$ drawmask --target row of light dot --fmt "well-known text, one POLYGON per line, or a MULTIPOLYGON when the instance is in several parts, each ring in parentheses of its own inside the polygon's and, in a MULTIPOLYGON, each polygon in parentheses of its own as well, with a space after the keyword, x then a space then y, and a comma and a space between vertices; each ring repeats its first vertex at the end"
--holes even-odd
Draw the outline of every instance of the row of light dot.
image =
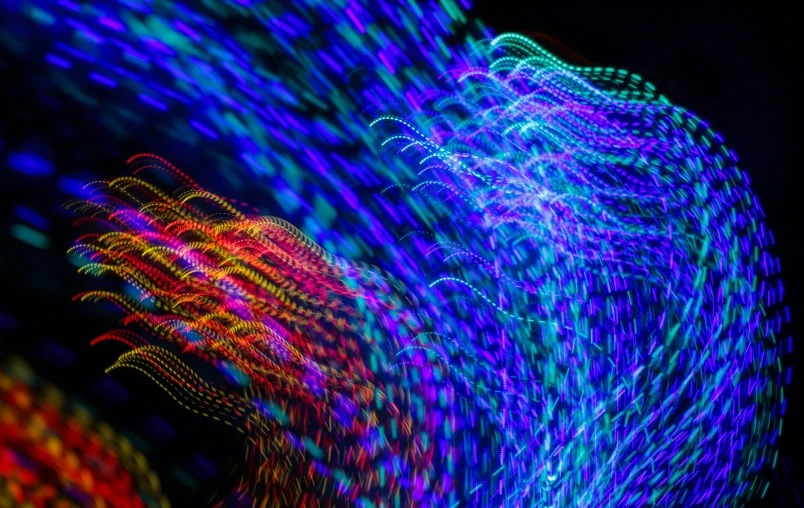
MULTIPOLYGON (((466 320, 509 323, 484 335, 467 328, 451 350, 438 352, 455 364, 470 363, 465 350, 501 352, 508 336, 515 353, 472 356, 474 371, 490 372, 473 396, 488 399, 481 405, 497 411, 497 436, 488 436, 500 456, 487 458, 464 490, 484 494, 477 504, 513 504, 524 496, 536 506, 679 504, 720 505, 744 501, 768 488, 755 474, 764 465, 776 465, 774 443, 781 431, 785 404, 783 387, 791 372, 782 370, 780 356, 792 343, 776 338, 790 314, 780 304, 783 293, 777 259, 766 251, 774 241, 762 223, 763 215, 733 154, 703 120, 657 96, 641 79, 606 69, 578 69, 562 64, 539 46, 518 35, 504 35, 487 44, 488 64, 454 71, 454 80, 432 97, 424 114, 400 107, 400 116, 380 117, 374 127, 388 126, 388 139, 423 176, 399 188, 412 191, 400 201, 436 201, 441 211, 441 237, 424 251, 444 251, 444 274, 431 284, 446 286, 445 301, 455 294, 486 302, 486 306, 473 307, 466 320), (491 493, 486 478, 504 476, 491 493)), ((480 432, 464 440, 466 451, 478 448, 480 432)))
MULTIPOLYGON (((429 68, 417 72, 401 70, 392 63, 394 55, 374 52, 372 44, 397 44, 406 50, 417 49, 419 41, 429 41, 425 28, 418 27, 409 15, 389 16, 385 11, 389 6, 339 6, 331 14, 304 4, 298 9, 299 16, 337 20, 333 25, 340 39, 327 39, 337 58, 298 44, 300 37, 309 35, 299 25, 298 17, 279 12, 251 11, 221 4, 219 11, 206 19, 180 10, 155 7, 150 15, 155 27, 150 34, 131 12, 138 13, 136 8, 121 17, 132 34, 111 27, 124 26, 110 18, 110 14, 85 8, 71 16, 81 15, 114 35, 101 37, 104 45, 111 47, 115 37, 120 37, 139 50, 117 56, 118 60, 135 61, 144 54, 157 63, 167 47, 188 65, 184 69, 171 62, 174 68, 189 76, 194 66, 201 68, 205 76, 197 76, 190 88, 195 94, 182 95, 188 86, 180 84, 181 76, 169 68, 170 75, 160 75, 154 64, 150 70, 140 70, 137 79, 115 81, 97 71, 86 75, 100 86, 123 88, 135 81, 142 88, 144 75, 157 81, 152 88, 136 95, 145 106, 136 108, 136 116, 150 107, 173 119, 173 139, 190 140, 207 138, 227 141, 250 167, 275 176, 261 179, 270 182, 271 191, 290 217, 296 208, 297 217, 315 217, 314 221, 297 219, 305 230, 327 242, 335 251, 364 256, 382 243, 391 254, 387 256, 376 255, 381 262, 390 259, 389 267, 417 282, 422 293, 433 294, 426 286, 436 278, 424 276, 416 257, 391 241, 396 231, 433 226, 438 223, 439 213, 416 202, 406 207, 390 205, 385 196, 370 200, 360 199, 350 184, 357 180, 362 187, 378 186, 389 180, 394 183, 419 182, 411 176, 419 171, 377 151, 374 134, 359 120, 365 112, 361 103, 380 103, 371 112, 378 117, 385 102, 396 108, 395 100, 410 103, 413 110, 418 109, 422 100, 417 92, 435 87, 433 76, 446 68, 444 62, 470 58, 457 51, 453 60, 445 58, 449 51, 440 50, 443 59, 434 57, 425 44, 429 68), (280 69, 270 75, 272 87, 263 81, 266 71, 252 73, 245 65, 233 73, 218 73, 218 69, 231 68, 224 58, 202 65, 186 42, 171 36, 153 43, 149 38, 169 34, 160 20, 167 19, 185 33, 198 34, 200 44, 213 45, 224 36, 219 32, 209 36, 212 18, 252 15, 274 30, 269 34, 240 34, 239 39, 246 52, 255 48, 276 54, 284 52, 295 56, 300 64, 292 70, 280 69), (377 84, 362 84, 357 90, 371 90, 363 96, 351 94, 352 90, 321 77, 321 73, 344 74, 362 66, 375 70, 377 84), (306 100, 335 105, 336 127, 309 120, 313 106, 295 108, 306 100), (181 103, 195 100, 204 103, 213 99, 214 107, 197 109, 210 115, 211 121, 190 118, 181 103), (236 102, 248 94, 246 90, 258 95, 262 103, 274 104, 274 113, 236 102), (332 151, 332 143, 349 146, 366 144, 370 149, 357 156, 344 149, 341 156, 332 151), (169 85, 172 77, 180 97, 158 81, 163 78, 169 85), (315 180, 332 182, 332 188, 322 188, 315 180), (415 92, 406 89, 400 82, 416 84, 415 92), (404 20, 395 29, 390 19, 404 20), (329 239, 326 227, 336 230, 329 239), (191 128, 181 127, 183 118, 191 128), (171 16, 181 17, 180 26, 171 16), (275 141, 265 140, 268 132, 275 141), (235 75, 246 80, 244 86, 235 75), (256 157, 260 158, 256 165, 251 162, 256 157), (323 84, 318 88, 307 83, 323 84)), ((600 86, 622 88, 621 97, 638 100, 650 100, 654 97, 653 88, 633 75, 610 69, 572 69, 540 50, 537 58, 548 63, 543 66, 560 68, 580 74, 600 86)), ((433 26, 437 28, 450 18, 461 22, 457 9, 445 9, 448 14, 417 11, 413 6, 402 6, 421 20, 435 20, 433 26)), ((57 66, 64 61, 71 67, 83 60, 75 47, 61 45, 57 48, 61 53, 48 60, 57 66)), ((235 166, 240 162, 222 149, 211 154, 229 167, 229 174, 236 175, 235 166)), ((91 98, 91 94, 77 88, 74 75, 66 88, 79 101, 91 98)), ((50 16, 35 12, 30 14, 44 22, 59 23, 59 19, 45 10, 64 9, 47 5, 40 8, 50 16)), ((454 317, 448 328, 465 332, 463 322, 469 318, 451 312, 445 315, 454 317)), ((469 242, 468 249, 482 254, 485 238, 469 242)), ((129 108, 115 123, 121 125, 131 124, 129 108)), ((443 36, 429 42, 433 50, 444 47, 443 36)), ((527 45, 524 39, 512 37, 507 40, 508 45, 527 45)), ((486 490, 476 482, 471 487, 476 497, 486 490)), ((494 380, 496 368, 483 368, 487 376, 494 380)), ((491 327, 498 319, 490 314, 486 319, 491 327)), ((218 47, 230 48, 233 42, 224 40, 218 47)), ((712 143, 713 136, 703 136, 703 143, 712 143)), ((672 114, 680 117, 683 113, 676 108, 672 114)), ((111 129, 116 124, 104 117, 111 129)), ((101 65, 96 58, 89 66, 101 65)), ((115 57, 102 59, 113 63, 115 57)), ((460 280, 473 280, 468 275, 460 280)), ((156 111, 151 118, 159 118, 156 111)), ((215 57, 221 52, 210 52, 215 57)))

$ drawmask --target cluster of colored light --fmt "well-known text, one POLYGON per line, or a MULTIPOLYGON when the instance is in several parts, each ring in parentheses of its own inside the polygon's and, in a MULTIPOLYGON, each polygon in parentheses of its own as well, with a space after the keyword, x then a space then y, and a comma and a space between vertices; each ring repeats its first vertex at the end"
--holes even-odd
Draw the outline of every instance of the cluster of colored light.
POLYGON ((0 368, 0 506, 61 507, 97 507, 166 508, 170 505, 161 493, 159 480, 149 468, 144 456, 134 448, 127 439, 118 435, 107 425, 97 421, 82 407, 68 402, 58 389, 41 383, 21 360, 11 358, 5 361, 0 368))
MULTIPOLYGON (((486 64, 454 68, 444 84, 413 109, 378 118, 373 125, 388 132, 386 146, 396 147, 411 166, 420 168, 420 179, 386 189, 385 194, 402 194, 401 202, 430 203, 438 234, 426 249, 436 261, 431 289, 440 292, 451 310, 443 313, 473 323, 462 334, 461 347, 440 353, 451 362, 494 373, 474 396, 496 412, 496 435, 490 436, 495 459, 466 470, 469 488, 487 490, 479 505, 591 506, 612 505, 726 506, 767 489, 756 473, 778 459, 772 445, 782 431, 784 404, 783 384, 790 378, 779 357, 793 345, 776 337, 789 316, 779 305, 783 294, 777 259, 766 251, 774 239, 764 226, 762 212, 734 155, 704 121, 667 101, 635 75, 604 68, 578 68, 565 64, 525 37, 504 34, 477 47, 486 64), (482 353, 468 360, 466 350, 482 353), (475 302, 467 312, 465 298, 475 302)), ((478 436, 469 432, 465 448, 474 447, 478 436)))
MULTIPOLYGON (((83 235, 72 250, 90 260, 81 270, 93 274, 114 273, 133 287, 138 298, 99 290, 78 295, 81 300, 110 299, 127 312, 126 325, 137 325, 148 333, 143 337, 127 328, 106 333, 95 341, 118 340, 134 348, 114 365, 135 368, 151 376, 186 408, 247 430, 254 449, 254 478, 261 502, 269 498, 290 506, 328 506, 338 496, 375 504, 396 496, 405 506, 438 494, 440 478, 431 479, 433 449, 421 437, 433 434, 435 421, 425 408, 437 402, 438 392, 432 388, 434 368, 397 366, 393 352, 404 348, 424 325, 403 285, 379 269, 333 257, 281 218, 246 216, 227 200, 204 191, 177 169, 156 156, 142 155, 130 159, 137 171, 162 166, 186 189, 173 197, 137 177, 123 177, 93 184, 93 198, 75 203, 88 214, 78 222, 103 223, 105 231, 83 235), (193 354, 213 363, 234 382, 234 389, 216 388, 203 380, 167 349, 149 345, 151 336, 176 345, 183 354, 193 354), (248 394, 238 393, 240 383, 248 386, 248 394)), ((424 351, 417 355, 428 364, 424 351)))
MULTIPOLYGON (((774 241, 762 223, 762 212, 734 156, 705 122, 659 95, 638 76, 618 69, 569 66, 521 36, 493 36, 450 0, 427 3, 395 1, 209 2, 197 10, 161 0, 145 3, 25 2, 16 10, 45 27, 55 42, 43 56, 58 87, 95 114, 98 122, 121 138, 153 130, 172 142, 192 146, 207 164, 204 178, 240 191, 261 190, 260 207, 280 214, 328 250, 378 265, 371 273, 392 273, 417 296, 408 302, 388 286, 364 286, 351 263, 333 262, 283 221, 248 218, 179 175, 179 182, 226 214, 226 222, 133 178, 114 180, 94 201, 116 233, 84 240, 99 258, 91 270, 116 272, 157 308, 128 307, 130 321, 146 326, 148 337, 111 333, 137 348, 120 363, 145 369, 187 406, 241 426, 259 441, 252 456, 258 480, 245 491, 257 505, 282 495, 288 504, 346 498, 364 506, 428 505, 465 506, 726 506, 765 492, 757 471, 776 462, 775 442, 781 432, 785 403, 782 386, 790 379, 779 358, 793 346, 777 337, 785 319, 777 260, 766 251, 774 241), (351 375, 365 376, 382 407, 356 427, 313 436, 314 425, 341 414, 331 395, 360 408, 370 399, 344 382, 351 375), (210 386, 166 351, 149 345, 154 334, 214 363, 236 383, 249 383, 246 395, 210 386), (397 446, 400 420, 412 422, 417 443, 397 446), (293 458, 272 478, 265 473, 287 449, 293 458), (324 376, 329 354, 345 378, 324 376), (400 316, 416 314, 422 322, 401 326, 400 316), (388 413, 391 398, 404 416, 388 413), (329 448, 344 456, 320 458, 329 448), (289 474, 309 466, 308 476, 289 474)), ((53 168, 47 161, 19 153, 6 162, 32 177, 53 168)), ((2 34, 5 45, 24 54, 32 37, 11 26, 2 34)), ((172 168, 151 156, 149 164, 172 168)))
MULTIPOLYGON (((483 221, 456 220, 464 206, 450 212, 461 241, 432 243, 428 252, 445 251, 443 272, 423 298, 443 300, 447 308, 425 310, 406 294, 403 286, 378 270, 331 257, 281 219, 245 216, 226 200, 205 192, 181 172, 156 156, 133 157, 136 169, 163 167, 188 188, 173 198, 133 176, 101 183, 104 191, 85 204, 93 219, 111 226, 109 232, 86 235, 76 249, 92 259, 85 271, 117 273, 137 289, 141 303, 113 293, 89 292, 81 299, 109 297, 129 313, 127 321, 214 363, 230 377, 250 386, 245 395, 209 385, 170 353, 127 329, 110 332, 97 340, 116 339, 135 347, 115 364, 137 368, 152 376, 188 409, 248 428, 255 436, 254 500, 281 499, 291 505, 328 504, 339 496, 366 504, 434 504, 445 495, 478 505, 528 499, 535 504, 597 504, 607 499, 616 504, 715 504, 753 493, 756 475, 781 427, 775 427, 773 373, 780 374, 773 329, 780 317, 764 323, 740 307, 763 308, 739 279, 756 260, 735 249, 707 249, 694 240, 695 213, 683 223, 688 207, 640 218, 641 232, 623 227, 631 216, 599 214, 583 221, 591 206, 612 206, 606 197, 627 198, 625 191, 577 195, 584 185, 571 186, 580 201, 591 202, 567 213, 568 189, 557 199, 535 183, 534 195, 524 199, 544 220, 575 221, 555 228, 566 233, 557 238, 521 231, 541 226, 533 221, 511 220, 504 207, 523 207, 523 193, 512 186, 494 208, 484 201, 498 189, 480 188, 466 199, 484 214, 483 221), (677 218, 672 226, 688 232, 682 238, 656 233, 668 266, 657 252, 652 271, 632 256, 649 256, 651 245, 645 217, 677 218), (716 273, 705 276, 721 285, 720 296, 676 277, 703 266, 716 273), (494 223, 492 239, 473 238, 464 223, 478 227, 494 223), (471 306, 436 288, 451 284, 477 302, 471 306), (624 259, 629 234, 640 238, 644 250, 624 259), (467 464, 462 485, 454 479, 454 460, 467 464), (208 213, 189 203, 196 197, 214 205, 208 213), (584 246, 584 239, 597 233, 598 247, 584 246), (433 485, 426 479, 446 474, 452 479, 433 485), (451 263, 459 256, 474 258, 475 263, 451 263), (617 461, 628 474, 618 478, 617 461), (416 462, 416 447, 427 459, 416 462), (501 482, 484 489, 496 475, 501 482), (437 451, 426 440, 440 441, 437 451), (399 439, 414 449, 400 449, 399 439), (414 477, 397 480, 407 470, 414 477)), ((746 221, 743 231, 759 243, 762 233, 746 221)), ((456 173, 477 179, 480 169, 465 165, 456 173)), ((441 149, 443 171, 455 154, 441 149)))

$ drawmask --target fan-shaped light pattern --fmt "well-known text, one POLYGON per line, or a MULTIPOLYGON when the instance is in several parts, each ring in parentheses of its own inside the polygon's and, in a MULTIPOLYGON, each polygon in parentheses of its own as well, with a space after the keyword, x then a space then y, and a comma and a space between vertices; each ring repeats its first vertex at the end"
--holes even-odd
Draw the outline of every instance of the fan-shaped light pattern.
POLYGON ((443 478, 433 475, 434 465, 443 459, 428 440, 437 433, 436 424, 446 424, 438 415, 451 411, 451 399, 438 385, 446 373, 438 358, 423 351, 407 355, 408 363, 400 364, 393 353, 408 348, 427 320, 401 282, 381 270, 330 255, 288 223, 278 218, 243 215, 230 201, 204 191, 173 166, 155 156, 142 155, 131 159, 137 169, 163 167, 185 185, 185 191, 172 196, 134 175, 92 184, 94 197, 74 205, 88 213, 79 222, 103 223, 107 230, 83 235, 73 250, 91 260, 81 270, 92 274, 113 273, 135 288, 138 298, 98 290, 78 295, 81 300, 110 299, 127 312, 124 323, 146 332, 144 338, 129 328, 107 332, 96 341, 118 340, 134 348, 111 367, 129 366, 148 374, 186 408, 236 426, 249 435, 252 470, 243 493, 258 506, 271 499, 285 506, 327 506, 348 501, 379 505, 395 497, 402 506, 438 503, 446 488, 443 478), (192 354, 212 363, 236 383, 227 389, 208 384, 168 350, 148 343, 156 336, 184 355, 192 354))
MULTIPOLYGON (((773 238, 762 226, 762 212, 734 156, 704 122, 660 96, 636 75, 615 69, 570 67, 518 35, 485 40, 490 35, 454 2, 209 2, 195 8, 158 0, 151 3, 10 2, 3 7, 33 20, 27 25, 10 15, 1 41, 14 52, 46 62, 60 91, 48 90, 46 103, 58 102, 64 91, 118 137, 154 135, 195 149, 229 186, 264 190, 264 206, 290 220, 330 251, 370 261, 403 279, 433 320, 410 342, 375 350, 407 367, 409 353, 428 357, 417 369, 430 370, 435 357, 449 364, 448 374, 436 385, 453 404, 436 414, 423 449, 435 448, 425 503, 474 506, 716 505, 741 502, 766 488, 756 469, 776 461, 772 446, 782 428, 784 372, 781 363, 778 261, 766 251, 773 238), (45 27, 52 43, 41 55, 32 49, 45 31, 23 32, 30 23, 45 27)), ((17 156, 19 171, 35 174, 48 164, 17 156)))
MULTIPOLYGON (((787 317, 779 304, 783 293, 777 259, 766 251, 774 239, 763 223, 763 214, 734 155, 704 121, 667 101, 635 75, 602 68, 579 68, 566 65, 524 37, 505 34, 478 47, 486 63, 452 69, 444 85, 428 94, 420 107, 379 118, 373 124, 388 133, 386 147, 396 147, 421 177, 386 190, 386 194, 403 194, 402 202, 431 202, 437 234, 427 249, 444 261, 430 287, 443 295, 453 325, 467 322, 461 343, 443 356, 477 371, 485 389, 473 392, 475 403, 493 411, 494 430, 487 438, 490 454, 465 469, 465 481, 475 503, 484 506, 724 506, 742 502, 766 488, 757 471, 777 460, 772 446, 782 429, 785 376, 779 359, 786 345, 776 337, 787 317)), ((474 449, 484 438, 471 430, 464 437, 464 450, 474 449)))
POLYGON ((165 508, 171 506, 161 493, 159 480, 150 469, 144 456, 134 448, 130 442, 104 423, 96 421, 85 408, 68 402, 58 389, 39 380, 25 363, 15 358, 7 358, 0 366, 0 471, 0 506, 27 506, 165 508))

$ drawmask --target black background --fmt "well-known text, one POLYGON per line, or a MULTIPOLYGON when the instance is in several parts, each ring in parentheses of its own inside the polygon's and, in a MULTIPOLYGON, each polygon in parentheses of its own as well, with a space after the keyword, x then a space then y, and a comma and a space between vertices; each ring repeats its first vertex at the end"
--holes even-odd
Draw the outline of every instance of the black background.
MULTIPOLYGON (((604 2, 483 0, 472 11, 496 30, 549 35, 595 65, 624 68, 641 74, 673 102, 694 111, 725 136, 727 144, 739 154, 741 167, 749 174, 776 239, 775 254, 781 258, 786 301, 793 320, 783 334, 800 338, 804 320, 804 281, 802 233, 804 199, 801 195, 799 127, 801 78, 799 25, 792 10, 779 2, 760 2, 745 6, 713 3, 656 2, 611 6, 604 2)), ((227 490, 242 452, 242 440, 228 428, 183 412, 150 382, 134 372, 118 371, 107 377, 102 372, 123 350, 112 345, 89 347, 89 340, 115 323, 101 308, 71 302, 71 297, 87 287, 88 281, 76 273, 64 254, 74 235, 68 214, 58 211, 65 198, 50 180, 33 182, 1 167, 0 186, 0 268, 0 354, 20 353, 44 376, 92 406, 118 429, 131 429, 151 444, 150 462, 157 471, 174 506, 202 506, 215 492, 227 490), (9 237, 12 207, 21 202, 50 218, 50 249, 40 251, 9 237), (50 339, 68 347, 74 362, 59 367, 42 348, 50 339), (166 421, 176 433, 157 436, 148 422, 153 415, 166 421), (195 478, 199 485, 192 489, 176 479, 176 467, 195 478), (218 470, 205 472, 204 459, 218 470), (99 383, 107 383, 107 389, 97 389, 99 383), (109 380, 119 387, 108 389, 109 380)), ((143 151, 156 152, 182 165, 187 154, 175 153, 146 133, 125 144, 98 130, 83 118, 81 107, 51 112, 27 89, 32 63, 6 56, 0 88, 0 134, 6 147, 36 138, 47 145, 55 163, 75 169, 92 159, 91 173, 101 175, 119 174, 126 156, 143 151), (53 126, 69 122, 75 133, 67 140, 53 126)), ((780 445, 782 462, 766 498, 754 506, 797 506, 804 500, 801 469, 804 465, 804 450, 799 437, 802 427, 804 352, 798 345, 795 352, 784 360, 794 368, 792 385, 785 392, 790 401, 780 445)))

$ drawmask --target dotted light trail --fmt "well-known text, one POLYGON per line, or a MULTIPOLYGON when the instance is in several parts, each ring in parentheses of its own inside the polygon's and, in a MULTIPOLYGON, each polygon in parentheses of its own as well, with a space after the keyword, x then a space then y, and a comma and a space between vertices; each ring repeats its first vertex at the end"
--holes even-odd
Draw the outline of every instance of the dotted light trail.
MULTIPOLYGON (((81 298, 110 298, 125 307, 129 328, 102 336, 130 343, 132 349, 115 364, 144 370, 187 408, 234 425, 248 435, 250 473, 239 496, 256 507, 280 498, 287 504, 383 506, 727 506, 744 504, 769 488, 759 473, 776 463, 790 372, 780 361, 793 345, 780 334, 788 317, 771 234, 735 154, 706 122, 668 100, 636 74, 612 68, 571 66, 521 35, 495 35, 468 15, 466 3, 393 1, 209 2, 197 9, 159 0, 149 3, 11 2, 1 42, 19 55, 40 59, 51 77, 41 87, 48 104, 80 103, 98 125, 122 140, 149 136, 190 149, 205 161, 205 175, 232 189, 260 193, 259 207, 284 219, 243 215, 244 204, 209 194, 158 157, 135 158, 135 169, 166 168, 186 194, 169 194, 138 176, 67 188, 85 201, 109 229, 82 238, 76 251, 94 255, 88 273, 114 273, 132 287, 136 300, 96 291, 81 298), (199 356, 226 374, 229 385, 214 386, 186 362, 199 356), (42 33, 49 34, 45 50, 33 43, 42 33)), ((34 179, 54 173, 54 164, 34 153, 14 152, 8 166, 34 179)), ((47 237, 16 228, 15 237, 47 249, 47 237)))
POLYGON ((433 505, 444 489, 439 478, 432 478, 435 450, 425 441, 437 431, 431 409, 445 393, 436 387, 444 369, 425 352, 404 348, 424 325, 404 285, 381 270, 330 255, 288 223, 278 218, 244 215, 227 200, 205 191, 169 163, 155 156, 143 155, 130 159, 137 172, 160 166, 174 176, 185 190, 171 196, 135 176, 93 183, 94 197, 74 204, 87 215, 79 223, 102 223, 106 232, 82 235, 73 251, 90 260, 80 271, 98 275, 112 272, 134 288, 138 298, 100 290, 78 295, 81 300, 109 299, 126 311, 125 328, 103 334, 96 342, 117 340, 133 348, 111 367, 130 367, 147 374, 187 409, 237 427, 249 436, 252 470, 242 496, 258 505, 265 499, 279 500, 286 506, 329 506, 337 499, 377 504, 396 496, 404 506, 419 502, 433 505), (169 350, 211 362, 233 382, 233 388, 211 386, 169 350), (391 351, 407 352, 408 365, 399 365, 391 351), (148 337, 158 337, 165 347, 150 345, 148 337))
POLYGON ((475 402, 494 411, 495 428, 489 435, 466 433, 465 451, 489 443, 495 455, 467 470, 465 478, 478 506, 725 506, 765 492, 756 472, 778 459, 773 444, 782 431, 785 373, 778 359, 789 346, 777 337, 787 317, 779 304, 783 294, 777 259, 766 251, 774 240, 763 224, 763 214, 734 155, 708 125, 693 114, 668 102, 637 76, 612 69, 574 67, 561 62, 538 45, 519 35, 504 35, 478 45, 478 64, 453 68, 444 83, 416 107, 378 118, 372 125, 388 133, 385 146, 421 170, 419 179, 396 187, 403 200, 430 204, 440 231, 426 253, 440 260, 443 274, 429 286, 449 299, 447 315, 471 324, 489 323, 484 333, 464 326, 462 347, 445 356, 451 365, 473 363, 473 371, 490 372, 482 391, 472 389, 475 402), (467 360, 465 349, 480 352, 467 360))

